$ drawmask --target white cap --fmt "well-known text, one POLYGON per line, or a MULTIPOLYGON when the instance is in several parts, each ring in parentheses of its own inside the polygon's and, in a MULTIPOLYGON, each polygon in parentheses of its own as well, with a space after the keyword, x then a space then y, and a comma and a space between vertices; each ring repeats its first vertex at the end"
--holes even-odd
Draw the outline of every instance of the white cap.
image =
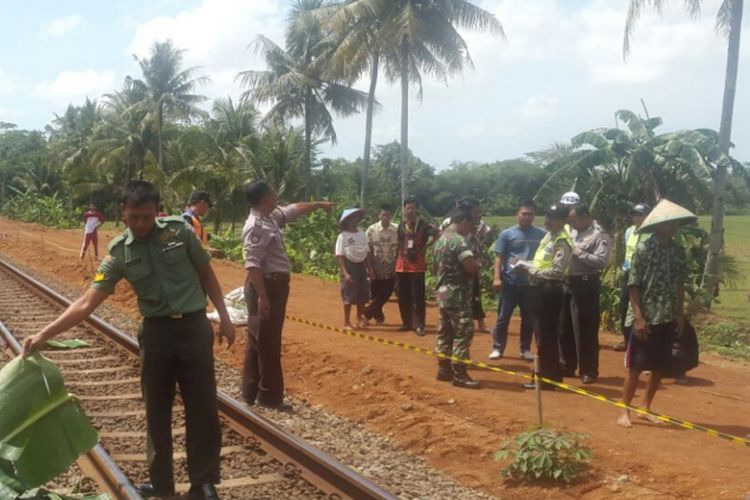
POLYGON ((566 205, 575 205, 581 202, 580 196, 576 193, 571 191, 572 192, 567 192, 563 194, 560 200, 560 203, 566 205))

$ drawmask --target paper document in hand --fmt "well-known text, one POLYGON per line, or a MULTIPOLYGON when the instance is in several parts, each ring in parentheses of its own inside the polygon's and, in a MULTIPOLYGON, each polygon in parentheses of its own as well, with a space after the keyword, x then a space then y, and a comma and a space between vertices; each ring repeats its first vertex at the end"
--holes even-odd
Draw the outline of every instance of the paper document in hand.
POLYGON ((528 261, 523 260, 519 260, 509 266, 511 270, 522 269, 527 269, 527 270, 532 268, 532 264, 528 261))

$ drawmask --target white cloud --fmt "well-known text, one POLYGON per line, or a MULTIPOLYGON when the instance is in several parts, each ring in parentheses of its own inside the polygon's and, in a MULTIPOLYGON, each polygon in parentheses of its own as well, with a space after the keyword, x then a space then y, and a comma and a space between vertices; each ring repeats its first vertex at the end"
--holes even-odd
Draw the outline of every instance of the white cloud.
MULTIPOLYGON (((520 64, 553 64, 582 69, 592 83, 642 83, 663 81, 674 67, 720 53, 723 48, 717 42, 712 22, 697 22, 685 13, 680 1, 665 7, 662 17, 646 8, 637 25, 631 44, 632 52, 627 62, 622 59, 622 46, 627 4, 625 0, 592 0, 583 8, 573 9, 568 0, 487 0, 485 7, 494 13, 503 24, 508 40, 471 33, 464 34, 476 64, 479 78, 489 82, 493 81, 492 74, 500 73, 520 64)), ((704 17, 710 17, 716 11, 715 0, 704 2, 704 17)))
POLYGON ((89 69, 82 71, 72 71, 68 70, 60 72, 54 80, 41 83, 35 86, 32 92, 33 97, 48 100, 58 105, 62 105, 82 100, 86 97, 99 98, 101 94, 112 91, 117 85, 115 74, 112 70, 99 70, 89 69))
POLYGON ((472 141, 473 140, 480 140, 486 137, 488 129, 487 124, 483 121, 474 122, 468 123, 458 128, 458 136, 459 138, 472 141))
POLYGON ((15 109, 11 109, 1 106, 0 107, 0 122, 9 122, 13 123, 16 120, 25 116, 25 112, 15 109))
POLYGON ((7 73, 0 69, 0 94, 5 94, 13 92, 17 87, 17 78, 13 75, 7 73))
POLYGON ((528 98, 522 106, 520 112, 523 117, 532 120, 545 120, 553 117, 556 113, 559 106, 559 98, 543 95, 528 98))
POLYGON ((178 48, 185 49, 184 60, 186 66, 200 66, 203 74, 211 75, 212 81, 203 92, 214 97, 223 97, 229 94, 236 96, 241 92, 234 79, 238 72, 246 69, 263 67, 263 63, 246 48, 261 33, 283 46, 284 14, 285 6, 280 2, 273 0, 203 0, 198 7, 183 11, 172 17, 156 17, 138 26, 127 51, 140 57, 147 57, 154 42, 171 39, 178 48))
POLYGON ((42 23, 40 33, 41 38, 45 39, 59 37, 74 31, 83 24, 83 17, 77 14, 66 16, 42 23))

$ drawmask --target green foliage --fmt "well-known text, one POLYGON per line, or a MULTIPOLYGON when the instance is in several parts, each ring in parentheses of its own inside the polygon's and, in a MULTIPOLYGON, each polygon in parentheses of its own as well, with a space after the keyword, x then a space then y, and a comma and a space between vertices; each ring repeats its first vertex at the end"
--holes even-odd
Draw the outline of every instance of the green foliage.
POLYGON ((285 243, 293 268, 293 272, 300 272, 335 281, 339 276, 339 270, 333 251, 338 233, 337 219, 335 214, 327 214, 321 211, 317 211, 307 217, 301 218, 288 226, 284 231, 285 243))
POLYGON ((41 194, 30 192, 28 193, 18 193, 7 201, 0 211, 4 216, 26 222, 31 222, 59 228, 71 228, 78 227, 78 221, 70 218, 61 198, 56 193, 50 196, 41 195, 41 194))
POLYGON ((228 229, 218 234, 212 234, 210 242, 211 247, 223 251, 226 259, 237 262, 243 262, 244 258, 243 251, 243 243, 240 236, 235 233, 230 229, 228 229))
POLYGON ((619 331, 620 307, 621 292, 619 286, 614 286, 602 279, 600 297, 600 311, 602 327, 610 331, 619 331))
POLYGON ((503 442, 500 449, 495 455, 496 461, 503 461, 512 458, 512 462, 502 469, 501 473, 505 477, 516 480, 535 481, 549 481, 570 483, 581 476, 586 470, 590 463, 592 456, 591 449, 584 444, 588 439, 587 435, 563 432, 557 432, 553 430, 541 427, 517 435, 514 439, 503 442))
POLYGON ((635 202, 655 203, 658 199, 667 198, 692 210, 709 208, 713 178, 719 168, 728 166, 740 168, 741 164, 721 151, 716 132, 706 129, 684 130, 657 135, 656 129, 662 122, 660 118, 642 118, 627 109, 616 112, 617 119, 623 121, 627 128, 595 129, 581 133, 572 138, 570 152, 557 158, 546 166, 550 175, 535 197, 541 204, 548 205, 559 198, 560 193, 570 190, 578 192, 603 226, 618 235, 626 225, 628 209, 635 202))
POLYGON ((532 198, 544 183, 548 175, 541 167, 525 159, 513 159, 486 164, 466 163, 454 163, 449 170, 441 171, 435 178, 437 191, 432 200, 434 213, 446 213, 452 208, 453 200, 458 197, 471 196, 481 201, 484 213, 495 215, 514 215, 521 201, 532 198))
POLYGON ((750 360, 750 326, 730 321, 711 322, 703 328, 698 328, 699 342, 703 350, 712 350, 724 356, 735 359, 750 360))

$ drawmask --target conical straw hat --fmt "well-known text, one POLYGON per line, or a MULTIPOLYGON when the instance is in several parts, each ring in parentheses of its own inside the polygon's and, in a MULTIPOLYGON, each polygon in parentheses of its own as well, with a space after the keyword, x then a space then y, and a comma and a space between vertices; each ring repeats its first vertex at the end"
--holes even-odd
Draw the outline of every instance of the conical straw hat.
POLYGON ((652 232, 657 225, 668 222, 677 221, 684 224, 696 221, 697 216, 685 208, 666 199, 662 199, 644 220, 638 231, 641 232, 652 232))
POLYGON ((365 210, 360 208, 350 208, 343 211, 339 221, 339 229, 345 220, 350 218, 354 218, 357 222, 357 223, 363 219, 365 214, 365 210))

